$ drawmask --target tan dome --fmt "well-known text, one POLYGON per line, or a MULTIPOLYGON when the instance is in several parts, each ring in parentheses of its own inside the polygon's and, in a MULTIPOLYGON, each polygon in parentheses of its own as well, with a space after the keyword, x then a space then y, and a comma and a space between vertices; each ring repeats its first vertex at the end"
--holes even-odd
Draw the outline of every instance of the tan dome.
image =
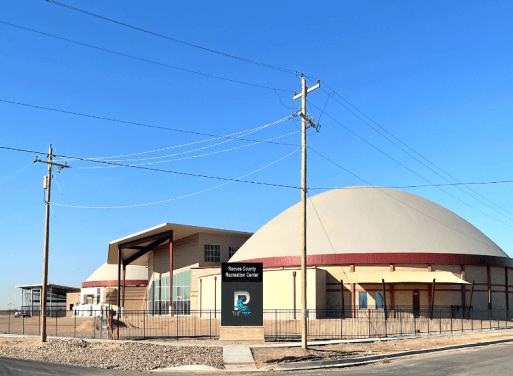
MULTIPOLYGON (((433 202, 413 194, 392 189, 365 187, 351 187, 353 188, 331 190, 317 195, 307 200, 307 255, 360 254, 394 254, 398 253, 480 255, 510 259, 505 252, 473 225, 456 214, 433 202)), ((237 252, 229 262, 246 261, 267 258, 278 258, 300 256, 300 202, 275 217, 256 232, 237 252)))
MULTIPOLYGON (((118 266, 110 264, 104 263, 90 275, 83 284, 83 287, 96 286, 108 286, 113 285, 114 281, 117 285, 118 271, 118 266)), ((136 281, 140 284, 148 281, 148 269, 146 266, 128 265, 126 268, 126 279, 127 283, 135 283, 136 281)))

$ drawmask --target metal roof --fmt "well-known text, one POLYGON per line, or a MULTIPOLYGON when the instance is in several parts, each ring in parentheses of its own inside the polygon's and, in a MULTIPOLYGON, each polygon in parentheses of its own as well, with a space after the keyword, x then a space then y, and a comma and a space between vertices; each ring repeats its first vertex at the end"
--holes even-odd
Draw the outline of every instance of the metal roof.
MULTIPOLYGON (((307 243, 308 255, 339 254, 376 254, 397 253, 402 254, 425 253, 479 255, 509 258, 505 252, 477 228, 461 217, 440 205, 414 194, 387 188, 365 187, 351 187, 353 188, 331 190, 314 196, 307 200, 307 243)), ((262 227, 235 253, 229 262, 235 262, 266 258, 300 256, 300 202, 279 214, 262 227)))
MULTIPOLYGON (((173 232, 173 239, 176 240, 198 233, 218 234, 223 235, 242 236, 246 237, 252 235, 252 233, 230 230, 196 226, 171 223, 163 223, 161 224, 133 234, 109 242, 107 262, 109 264, 117 264, 118 245, 124 243, 163 233, 172 230, 173 232)), ((148 263, 148 254, 142 256, 138 259, 131 263, 131 265, 142 265, 146 266, 148 263)), ((122 249, 122 258, 126 259, 139 251, 135 249, 122 249)), ((144 246, 150 244, 150 241, 139 245, 144 246)))
MULTIPOLYGON (((80 290, 80 288, 67 286, 60 285, 48 283, 47 286, 49 287, 53 287, 61 289, 70 291, 75 290, 80 290)), ((20 285, 16 285, 15 288, 27 289, 40 288, 42 287, 42 283, 40 284, 34 284, 20 285)))

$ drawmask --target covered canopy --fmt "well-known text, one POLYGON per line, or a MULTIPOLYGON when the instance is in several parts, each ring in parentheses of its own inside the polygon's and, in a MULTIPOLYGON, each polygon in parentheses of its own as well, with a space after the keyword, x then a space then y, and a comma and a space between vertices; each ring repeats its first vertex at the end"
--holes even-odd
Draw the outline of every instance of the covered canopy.
MULTIPOLYGON (((174 241, 197 233, 201 233, 242 236, 249 236, 253 234, 251 233, 229 230, 195 226, 170 223, 164 223, 159 225, 110 242, 108 252, 107 264, 117 264, 118 250, 118 245, 133 243, 137 243, 137 247, 122 249, 122 259, 126 260, 136 255, 139 251, 141 247, 149 246, 156 239, 161 235, 172 232, 172 237, 174 241)), ((148 266, 148 255, 145 254, 131 262, 132 265, 139 265, 148 266)), ((170 240, 165 240, 162 244, 168 244, 170 240)))
POLYGON ((459 278, 450 272, 442 271, 429 272, 403 271, 399 272, 386 272, 382 273, 376 272, 362 272, 346 273, 347 282, 352 283, 371 283, 375 284, 382 283, 382 279, 384 279, 385 283, 432 283, 435 278, 437 284, 469 284, 469 283, 459 278))

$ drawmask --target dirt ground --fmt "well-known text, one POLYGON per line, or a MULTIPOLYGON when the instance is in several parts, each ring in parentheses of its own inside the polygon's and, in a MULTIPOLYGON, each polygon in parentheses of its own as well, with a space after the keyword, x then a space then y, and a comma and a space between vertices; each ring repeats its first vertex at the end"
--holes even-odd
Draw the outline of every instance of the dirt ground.
POLYGON ((513 339, 513 332, 505 332, 477 334, 451 335, 435 337, 422 337, 414 339, 383 341, 377 340, 371 343, 350 343, 326 345, 320 345, 310 344, 308 349, 305 351, 300 347, 252 347, 252 350, 255 362, 258 368, 263 368, 284 362, 290 362, 343 359, 348 358, 363 357, 367 355, 376 355, 411 350, 442 347, 452 345, 477 342, 483 342, 509 338, 513 339))

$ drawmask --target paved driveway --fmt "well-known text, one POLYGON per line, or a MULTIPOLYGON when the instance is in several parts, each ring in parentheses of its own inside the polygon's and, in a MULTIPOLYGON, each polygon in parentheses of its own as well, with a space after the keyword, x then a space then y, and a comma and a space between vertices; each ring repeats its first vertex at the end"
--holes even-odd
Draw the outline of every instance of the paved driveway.
POLYGON ((464 376, 471 376, 475 375, 484 376, 500 376, 513 375, 513 344, 509 344, 494 345, 477 348, 473 348, 466 350, 458 350, 435 354, 418 356, 407 358, 400 360, 393 360, 388 364, 382 364, 325 371, 296 372, 296 376, 304 375, 313 376, 329 376, 333 375, 352 376, 373 375, 396 376, 464 376))

